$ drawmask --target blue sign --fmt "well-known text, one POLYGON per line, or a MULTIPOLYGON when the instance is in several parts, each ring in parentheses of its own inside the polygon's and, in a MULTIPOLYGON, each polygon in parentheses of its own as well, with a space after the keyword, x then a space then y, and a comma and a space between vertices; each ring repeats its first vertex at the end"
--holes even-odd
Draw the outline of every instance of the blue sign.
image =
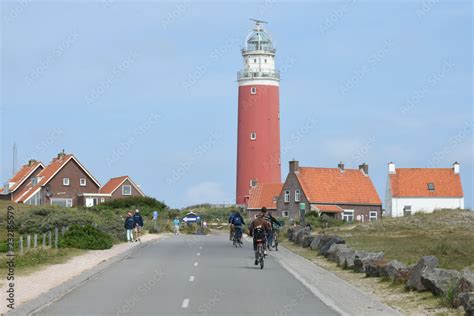
POLYGON ((158 216, 158 211, 153 211, 153 220, 157 220, 158 216))
POLYGON ((184 218, 183 219, 184 222, 189 223, 197 222, 200 219, 196 214, 191 212, 191 213, 186 214, 184 218))

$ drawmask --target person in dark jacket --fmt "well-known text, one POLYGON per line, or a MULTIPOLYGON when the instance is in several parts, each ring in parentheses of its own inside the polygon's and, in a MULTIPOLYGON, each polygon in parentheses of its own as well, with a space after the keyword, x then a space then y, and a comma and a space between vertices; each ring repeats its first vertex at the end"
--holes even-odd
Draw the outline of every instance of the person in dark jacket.
MULTIPOLYGON (((255 256, 255 265, 259 264, 258 263, 257 243, 256 238, 261 238, 265 239, 265 236, 255 236, 255 234, 254 230, 258 229, 263 230, 265 234, 268 234, 271 229, 271 227, 269 223, 264 219, 262 213, 260 213, 255 220, 253 220, 251 224, 249 226, 249 236, 253 237, 253 244, 255 256)), ((266 244, 266 242, 264 239, 264 244, 266 244)))
POLYGON ((135 224, 135 242, 140 241, 141 243, 140 235, 143 228, 143 219, 137 208, 133 217, 135 224))
POLYGON ((124 227, 126 229, 127 241, 129 242, 133 242, 133 230, 135 226, 135 222, 134 220, 131 212, 128 212, 127 217, 125 220, 124 227))
POLYGON ((241 242, 242 232, 243 234, 242 225, 246 225, 245 224, 244 220, 241 214, 237 211, 232 218, 231 223, 233 227, 234 231, 234 234, 239 234, 237 235, 239 238, 241 242))

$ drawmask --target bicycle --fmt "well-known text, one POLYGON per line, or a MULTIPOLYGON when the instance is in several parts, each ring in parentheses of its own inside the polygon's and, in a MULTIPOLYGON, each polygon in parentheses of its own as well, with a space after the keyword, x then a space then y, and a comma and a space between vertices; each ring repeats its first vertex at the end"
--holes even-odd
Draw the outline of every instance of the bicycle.
POLYGON ((265 240, 263 239, 258 239, 256 240, 257 246, 257 260, 260 266, 260 269, 263 269, 264 265, 264 256, 265 258, 264 251, 264 244, 265 240))
POLYGON ((273 242, 275 250, 276 251, 278 251, 278 242, 279 230, 277 229, 276 228, 273 232, 273 242))
POLYGON ((233 245, 236 247, 242 247, 242 229, 240 226, 236 226, 234 227, 233 238, 233 245))

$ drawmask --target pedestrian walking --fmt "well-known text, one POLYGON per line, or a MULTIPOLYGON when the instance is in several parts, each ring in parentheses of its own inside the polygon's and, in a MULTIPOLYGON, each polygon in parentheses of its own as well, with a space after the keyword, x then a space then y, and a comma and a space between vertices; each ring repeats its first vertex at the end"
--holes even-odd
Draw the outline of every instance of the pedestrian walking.
POLYGON ((133 230, 135 226, 135 222, 134 220, 131 212, 128 212, 127 217, 125 220, 124 227, 126 229, 127 241, 129 242, 133 242, 133 230))
POLYGON ((137 208, 133 217, 135 224, 135 242, 141 241, 140 237, 143 227, 143 219, 137 208))
POLYGON ((176 216, 174 220, 173 219, 173 223, 175 230, 175 234, 177 235, 179 234, 180 222, 178 218, 176 216))

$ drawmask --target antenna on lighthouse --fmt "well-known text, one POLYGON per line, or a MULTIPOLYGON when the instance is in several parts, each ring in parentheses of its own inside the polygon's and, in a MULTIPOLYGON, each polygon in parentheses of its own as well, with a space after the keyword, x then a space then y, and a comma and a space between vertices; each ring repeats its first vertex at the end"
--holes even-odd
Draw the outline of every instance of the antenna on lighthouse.
POLYGON ((256 22, 258 24, 265 23, 263 24, 268 24, 268 22, 266 21, 256 19, 250 18, 249 20, 256 22))

